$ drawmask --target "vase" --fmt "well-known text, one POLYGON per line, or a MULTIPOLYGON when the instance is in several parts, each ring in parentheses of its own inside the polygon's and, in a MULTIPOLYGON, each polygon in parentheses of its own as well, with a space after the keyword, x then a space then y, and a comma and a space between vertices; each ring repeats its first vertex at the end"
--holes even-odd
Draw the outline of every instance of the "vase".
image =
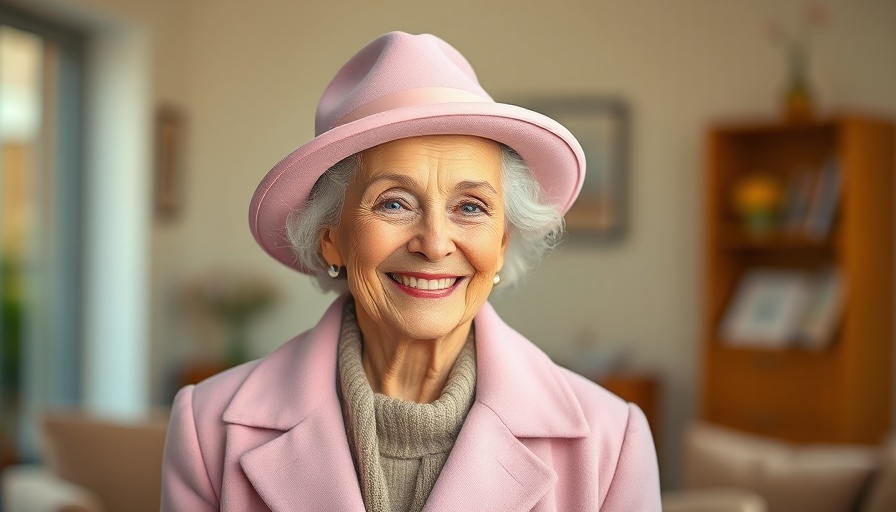
POLYGON ((787 88, 784 95, 783 107, 785 118, 790 121, 806 121, 812 119, 814 112, 814 100, 808 77, 808 53, 802 45, 793 45, 790 50, 788 58, 789 64, 789 75, 787 88))

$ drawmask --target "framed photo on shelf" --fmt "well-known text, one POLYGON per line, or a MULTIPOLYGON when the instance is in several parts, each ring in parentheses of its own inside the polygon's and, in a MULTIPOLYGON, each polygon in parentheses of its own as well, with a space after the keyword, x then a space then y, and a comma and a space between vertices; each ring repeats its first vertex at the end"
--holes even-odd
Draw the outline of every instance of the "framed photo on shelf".
POLYGON ((789 346, 795 342, 801 331, 805 312, 813 293, 813 280, 805 272, 792 270, 768 269, 754 269, 749 271, 742 277, 726 312, 719 333, 724 343, 733 346, 751 346, 771 348, 781 348, 789 346))
POLYGON ((534 110, 554 119, 571 131, 583 147, 587 167, 583 187, 577 200, 565 217, 567 229, 572 233, 585 233, 603 239, 618 239, 626 232, 628 201, 627 195, 628 177, 629 112, 626 103, 617 98, 598 96, 554 97, 538 98, 519 103, 522 107, 534 110))

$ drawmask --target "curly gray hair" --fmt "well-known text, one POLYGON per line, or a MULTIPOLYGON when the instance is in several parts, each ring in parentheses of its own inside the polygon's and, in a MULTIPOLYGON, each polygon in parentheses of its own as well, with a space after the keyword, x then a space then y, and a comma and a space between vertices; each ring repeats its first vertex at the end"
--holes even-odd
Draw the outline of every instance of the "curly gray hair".
MULTIPOLYGON (((505 145, 501 144, 507 227, 509 241, 501 274, 501 286, 495 290, 505 289, 516 283, 552 249, 561 241, 564 229, 564 219, 559 210, 545 201, 543 191, 518 153, 505 145)), ((325 172, 314 185, 306 203, 291 212, 286 225, 287 236, 299 263, 307 269, 312 269, 320 288, 325 291, 348 292, 346 279, 333 279, 327 275, 327 264, 322 257, 320 244, 322 231, 339 226, 346 189, 361 167, 361 152, 342 160, 325 172)))

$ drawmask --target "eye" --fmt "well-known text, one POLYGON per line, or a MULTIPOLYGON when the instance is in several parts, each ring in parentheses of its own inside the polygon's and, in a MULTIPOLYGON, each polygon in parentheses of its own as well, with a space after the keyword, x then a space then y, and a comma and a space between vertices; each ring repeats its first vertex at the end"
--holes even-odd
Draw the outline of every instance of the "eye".
POLYGON ((489 207, 482 203, 483 202, 467 200, 460 203, 457 208, 458 213, 464 216, 471 216, 489 215, 489 207))
POLYGON ((480 205, 473 203, 465 203, 460 206, 461 213, 469 215, 472 214, 482 213, 484 211, 480 205))
POLYGON ((376 203, 375 210, 383 214, 390 215, 403 215, 412 211, 413 211, 413 203, 406 198, 393 195, 390 197, 382 198, 376 203))
POLYGON ((388 200, 382 203, 382 208, 386 210, 394 211, 398 211, 402 209, 402 206, 400 202, 395 200, 388 200))

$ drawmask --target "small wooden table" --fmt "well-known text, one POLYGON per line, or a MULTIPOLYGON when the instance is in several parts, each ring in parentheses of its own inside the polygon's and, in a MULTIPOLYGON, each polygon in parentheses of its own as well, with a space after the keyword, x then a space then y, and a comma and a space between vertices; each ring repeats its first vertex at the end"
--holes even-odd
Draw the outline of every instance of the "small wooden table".
POLYGON ((633 372, 615 372, 592 377, 592 379, 606 389, 623 399, 639 406, 646 416, 654 438, 654 442, 658 445, 658 435, 660 431, 659 412, 659 399, 658 395, 659 385, 659 380, 654 374, 633 372))
POLYGON ((179 375, 179 386, 181 387, 192 384, 196 384, 216 374, 228 369, 228 365, 225 362, 216 360, 205 360, 201 361, 194 361, 187 364, 181 371, 179 375))

